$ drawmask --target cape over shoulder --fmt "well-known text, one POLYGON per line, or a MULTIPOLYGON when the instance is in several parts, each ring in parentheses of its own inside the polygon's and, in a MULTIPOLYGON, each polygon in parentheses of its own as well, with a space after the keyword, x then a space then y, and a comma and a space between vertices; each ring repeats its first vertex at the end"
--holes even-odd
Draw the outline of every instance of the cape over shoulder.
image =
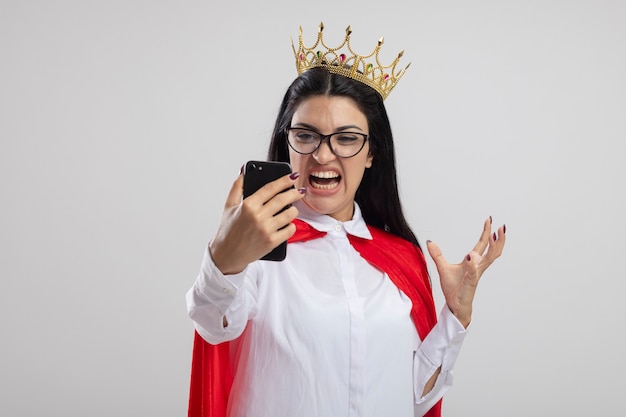
MULTIPOLYGON (((410 242, 383 230, 367 225, 373 238, 370 240, 348 235, 351 244, 365 260, 388 275, 394 284, 412 300, 411 316, 422 341, 436 323, 437 319, 432 292, 425 259, 421 250, 410 242)), ((230 358, 230 343, 226 342, 216 345, 210 345, 195 331, 192 359, 188 417, 226 417, 227 405, 234 374, 230 358)), ((289 241, 291 243, 302 242, 321 237, 327 233, 316 230, 303 220, 295 219, 296 232, 289 241)), ((424 417, 441 417, 441 399, 424 417)))

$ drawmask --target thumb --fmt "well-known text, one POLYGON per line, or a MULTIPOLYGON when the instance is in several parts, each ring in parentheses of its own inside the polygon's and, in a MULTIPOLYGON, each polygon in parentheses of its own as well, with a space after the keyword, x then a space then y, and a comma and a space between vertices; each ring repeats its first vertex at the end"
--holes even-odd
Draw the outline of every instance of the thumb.
POLYGON ((433 260, 437 268, 446 264, 447 262, 444 257, 441 251, 441 250, 437 244, 429 240, 426 243, 429 254, 433 260))
POLYGON ((234 207, 240 204, 243 196, 243 174, 240 174, 234 182, 229 192, 225 205, 225 208, 234 207))

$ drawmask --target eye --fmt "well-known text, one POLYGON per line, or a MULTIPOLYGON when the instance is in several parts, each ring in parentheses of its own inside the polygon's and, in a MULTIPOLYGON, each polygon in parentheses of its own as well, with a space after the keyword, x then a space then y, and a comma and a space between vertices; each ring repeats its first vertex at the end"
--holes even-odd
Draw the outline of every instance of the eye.
POLYGON ((357 143, 359 143, 363 138, 361 135, 353 133, 347 132, 343 132, 335 135, 335 142, 340 145, 346 146, 347 145, 351 145, 357 143))
POLYGON ((309 131, 305 130, 299 130, 295 129, 291 131, 295 139, 299 141, 300 142, 314 142, 318 140, 319 136, 314 132, 309 131))

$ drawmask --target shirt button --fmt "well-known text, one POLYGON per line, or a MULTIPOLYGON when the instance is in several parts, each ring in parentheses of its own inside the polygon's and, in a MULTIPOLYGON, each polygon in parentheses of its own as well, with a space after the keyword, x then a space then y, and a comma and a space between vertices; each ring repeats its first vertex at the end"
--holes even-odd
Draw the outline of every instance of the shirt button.
POLYGON ((226 294, 230 294, 228 295, 232 294, 232 290, 229 288, 223 288, 223 292, 226 294))
POLYGON ((338 223, 338 224, 335 225, 335 231, 340 232, 342 229, 342 225, 338 223))

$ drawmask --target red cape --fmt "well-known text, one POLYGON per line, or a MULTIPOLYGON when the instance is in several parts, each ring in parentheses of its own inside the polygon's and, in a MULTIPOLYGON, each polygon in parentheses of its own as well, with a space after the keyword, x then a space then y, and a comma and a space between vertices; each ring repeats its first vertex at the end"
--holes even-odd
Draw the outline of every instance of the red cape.
MULTIPOLYGON (((416 246, 401 238, 379 229, 368 226, 373 239, 363 239, 348 234, 350 242, 363 258, 380 270, 385 271, 395 285, 412 300, 411 316, 422 341, 436 323, 437 319, 433 297, 425 259, 422 252, 416 246)), ((192 359, 188 417, 225 417, 230 390, 233 379, 233 371, 230 361, 230 343, 226 342, 216 345, 210 345, 195 331, 192 359)), ((326 232, 320 232, 301 220, 295 219, 297 230, 289 242, 302 242, 324 236, 326 232)), ((441 400, 424 416, 428 417, 441 417, 441 400)))

